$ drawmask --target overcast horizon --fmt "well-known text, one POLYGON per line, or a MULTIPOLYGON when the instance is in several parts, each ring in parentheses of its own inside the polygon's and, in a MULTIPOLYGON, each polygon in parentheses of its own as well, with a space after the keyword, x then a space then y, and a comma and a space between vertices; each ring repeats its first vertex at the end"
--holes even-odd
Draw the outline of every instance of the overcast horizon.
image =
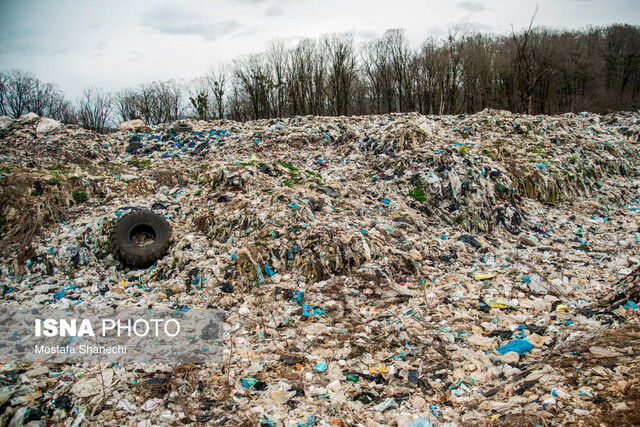
POLYGON ((321 3, 304 0, 293 3, 277 0, 237 0, 217 1, 211 4, 202 0, 176 3, 147 0, 135 1, 88 2, 79 0, 55 2, 27 0, 16 2, 0 1, 0 69, 14 68, 32 72, 41 80, 58 84, 68 98, 76 99, 84 87, 95 86, 111 91, 157 80, 176 79, 186 81, 204 75, 210 66, 219 62, 228 62, 242 55, 264 51, 269 40, 284 38, 290 47, 303 38, 313 38, 332 33, 352 33, 357 44, 375 39, 391 28, 403 28, 413 48, 429 37, 445 38, 450 26, 462 24, 473 30, 495 34, 509 34, 512 24, 516 31, 526 28, 538 4, 535 25, 559 29, 581 29, 591 26, 604 26, 616 23, 639 25, 640 11, 635 0, 543 0, 536 2, 521 0, 456 1, 446 5, 434 2, 359 0, 346 3, 330 0, 321 3))

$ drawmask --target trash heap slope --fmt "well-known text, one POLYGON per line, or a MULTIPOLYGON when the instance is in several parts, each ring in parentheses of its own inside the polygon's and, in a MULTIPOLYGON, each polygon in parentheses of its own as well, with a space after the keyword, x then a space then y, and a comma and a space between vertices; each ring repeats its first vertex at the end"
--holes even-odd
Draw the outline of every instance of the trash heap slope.
POLYGON ((57 125, 34 116, 0 120, 2 305, 27 307, 114 306, 166 307, 188 309, 210 306, 224 308, 229 326, 224 364, 181 366, 111 366, 113 380, 106 398, 98 387, 92 395, 76 385, 100 374, 96 366, 4 366, 1 375, 8 388, 2 421, 41 412, 41 420, 87 419, 93 422, 157 423, 231 422, 299 424, 321 422, 369 425, 386 421, 408 426, 421 417, 432 422, 526 421, 575 424, 622 419, 634 424, 640 389, 638 382, 637 292, 615 307, 607 307, 638 276, 640 234, 638 220, 640 114, 529 116, 489 110, 467 116, 423 116, 414 114, 350 117, 299 117, 248 122, 186 122, 153 126, 136 123, 113 134, 97 135, 74 126, 57 125), (136 209, 149 209, 166 217, 174 234, 169 253, 147 270, 128 269, 110 254, 109 234, 119 216, 136 209), (68 409, 55 403, 61 398, 69 399, 68 409))

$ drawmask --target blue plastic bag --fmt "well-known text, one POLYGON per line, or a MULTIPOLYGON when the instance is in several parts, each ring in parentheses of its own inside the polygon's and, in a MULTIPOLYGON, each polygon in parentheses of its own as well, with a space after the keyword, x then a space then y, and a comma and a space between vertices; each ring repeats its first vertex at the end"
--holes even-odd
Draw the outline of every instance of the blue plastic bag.
POLYGON ((517 339, 504 346, 498 348, 495 350, 502 354, 505 354, 512 351, 517 353, 521 355, 527 352, 533 348, 532 344, 528 341, 523 339, 517 339))

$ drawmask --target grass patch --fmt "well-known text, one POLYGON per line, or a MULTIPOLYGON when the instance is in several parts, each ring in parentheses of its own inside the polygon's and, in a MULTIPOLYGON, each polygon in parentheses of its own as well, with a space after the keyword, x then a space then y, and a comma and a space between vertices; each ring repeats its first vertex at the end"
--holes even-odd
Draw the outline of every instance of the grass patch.
POLYGON ((149 159, 144 159, 140 160, 134 159, 129 162, 132 164, 132 165, 140 169, 150 166, 151 162, 149 159))
POLYGON ((543 153, 546 149, 546 147, 544 143, 539 143, 534 146, 526 148, 525 152, 535 153, 539 153, 537 154, 543 153))
POLYGON ((277 164, 288 169, 292 171, 298 171, 298 168, 289 163, 281 161, 275 163, 277 164))
POLYGON ((69 169, 64 165, 60 164, 58 164, 51 166, 47 167, 47 171, 48 170, 55 173, 62 174, 67 174, 69 173, 69 169))
POLYGON ((572 155, 574 156, 569 157, 569 161, 571 164, 575 164, 576 163, 578 159, 577 155, 572 155))
POLYGON ((117 166, 117 163, 110 161, 105 160, 101 160, 96 164, 99 166, 104 166, 108 165, 113 166, 117 166))
POLYGON ((202 192, 202 190, 197 190, 194 194, 194 196, 200 196, 202 192))
POLYGON ((458 154, 461 156, 465 156, 467 153, 467 147, 463 145, 458 148, 458 154))
POLYGON ((416 200, 420 202, 425 202, 426 200, 426 196, 423 189, 421 187, 417 186, 410 190, 408 195, 412 197, 416 200))
POLYGON ((283 179, 283 185, 287 186, 288 187, 292 187, 299 184, 303 182, 303 177, 297 172, 293 170, 289 172, 289 177, 283 179))
POLYGON ((7 167, 2 167, 4 168, 0 168, 0 173, 7 174, 11 172, 11 168, 7 167))

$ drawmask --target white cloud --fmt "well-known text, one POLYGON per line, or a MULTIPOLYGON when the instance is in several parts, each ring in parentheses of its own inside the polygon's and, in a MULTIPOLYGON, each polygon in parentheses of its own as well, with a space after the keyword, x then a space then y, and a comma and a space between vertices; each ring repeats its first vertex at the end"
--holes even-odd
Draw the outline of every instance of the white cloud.
POLYGON ((271 17, 283 15, 284 12, 282 8, 277 5, 272 5, 266 10, 265 15, 266 16, 271 16, 271 17))
POLYGON ((211 41, 219 38, 239 31, 243 29, 242 24, 235 20, 228 20, 216 22, 210 21, 204 14, 193 12, 185 12, 183 8, 175 7, 157 7, 142 16, 141 22, 145 26, 153 29, 159 32, 172 35, 193 35, 202 37, 204 40, 211 41))
POLYGON ((463 2, 456 3, 456 6, 467 11, 472 13, 477 12, 481 12, 489 9, 487 7, 484 3, 475 1, 461 1, 463 2))

